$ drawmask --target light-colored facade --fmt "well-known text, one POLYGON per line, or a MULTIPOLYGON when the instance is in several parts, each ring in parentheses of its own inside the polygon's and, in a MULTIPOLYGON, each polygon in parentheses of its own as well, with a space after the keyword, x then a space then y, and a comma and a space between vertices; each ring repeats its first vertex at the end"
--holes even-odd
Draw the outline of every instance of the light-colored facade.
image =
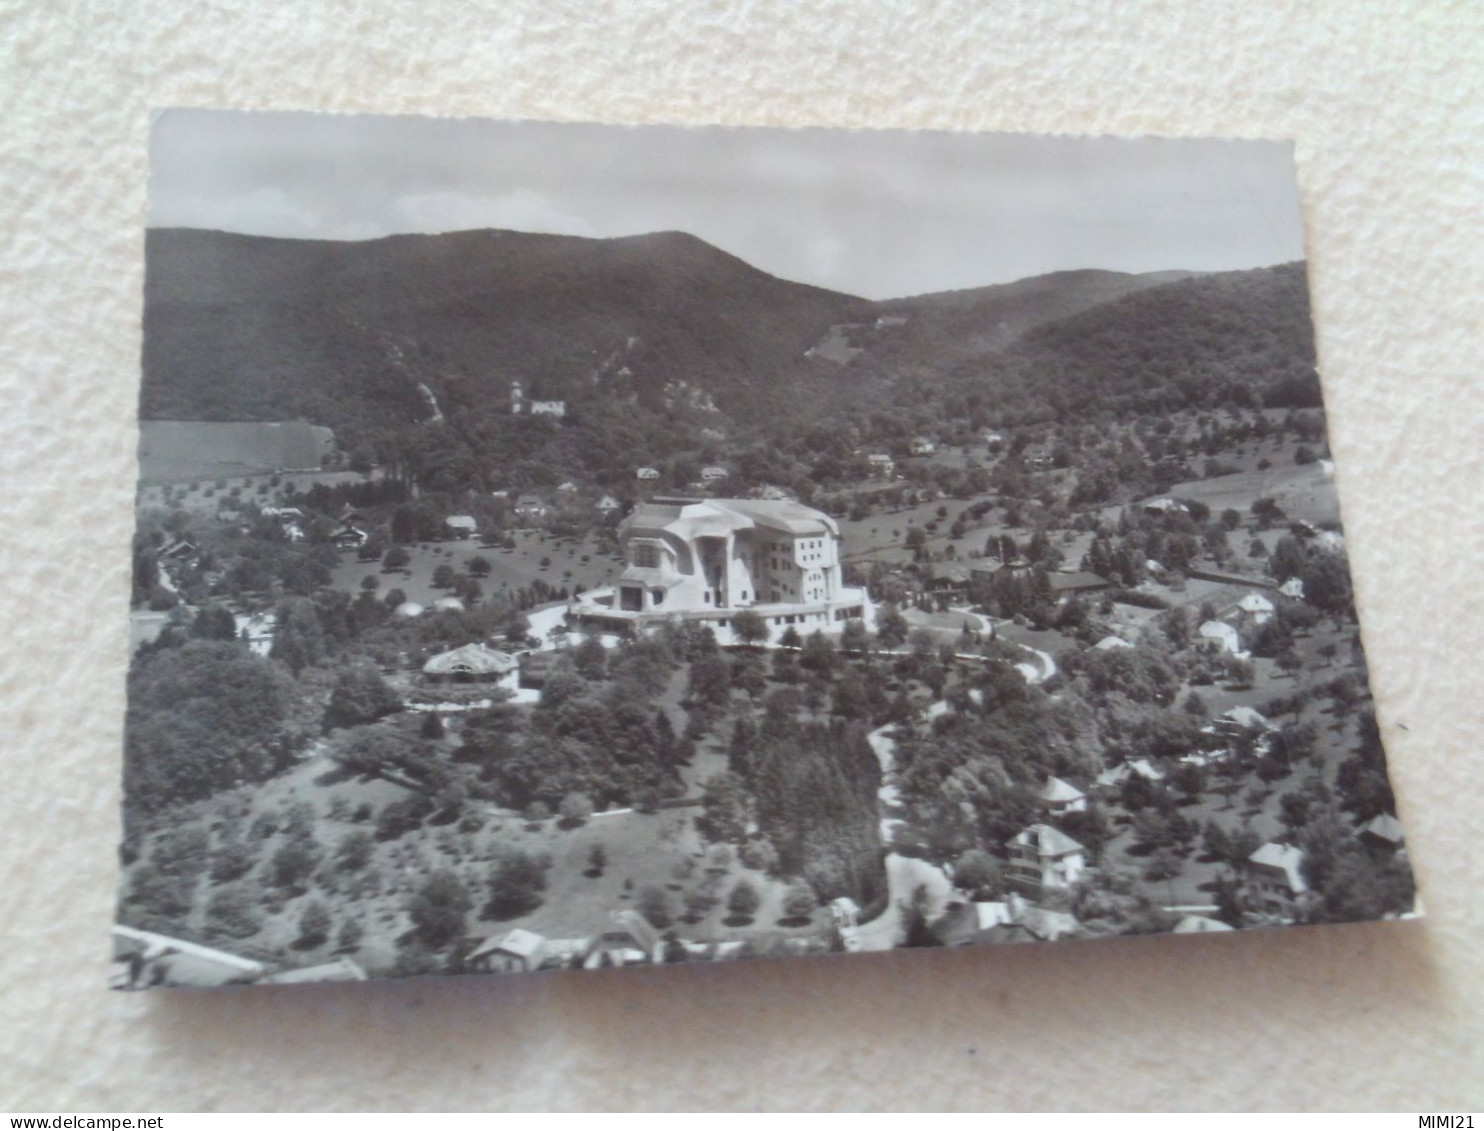
POLYGON ((750 610, 763 617, 771 630, 794 624, 802 631, 839 629, 849 619, 868 619, 868 597, 863 589, 844 587, 839 556, 839 528, 834 518, 789 500, 717 499, 660 499, 641 504, 618 528, 627 566, 613 590, 592 592, 573 608, 578 619, 611 627, 639 627, 672 619, 699 619, 725 630, 739 610, 750 610))

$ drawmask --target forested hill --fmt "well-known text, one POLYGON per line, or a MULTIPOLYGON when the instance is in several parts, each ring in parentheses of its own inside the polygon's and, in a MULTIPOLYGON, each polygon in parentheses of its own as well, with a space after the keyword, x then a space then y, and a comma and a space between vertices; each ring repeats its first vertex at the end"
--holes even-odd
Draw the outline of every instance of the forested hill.
POLYGON ((1002 350, 1033 328, 1059 320, 1131 293, 1188 277, 1190 272, 1174 271, 1140 274, 1088 269, 1052 273, 1004 284, 895 299, 879 304, 881 315, 908 319, 895 335, 883 335, 883 358, 894 355, 906 361, 931 361, 944 367, 1002 350))
POLYGON ((1320 404, 1305 266, 1300 262, 1268 268, 1193 276, 1138 290, 1030 329, 1002 350, 957 364, 943 392, 972 409, 988 410, 1004 423, 1235 404, 1309 408, 1320 404))
POLYGON ((837 366, 804 355, 834 324, 868 316, 872 304, 848 296, 775 278, 689 235, 672 232, 605 240, 499 231, 397 236, 361 242, 268 239, 203 230, 159 229, 148 232, 142 415, 146 418, 243 420, 303 417, 320 424, 392 426, 420 421, 428 412, 420 381, 455 410, 478 413, 504 409, 511 379, 523 381, 529 395, 605 410, 625 401, 655 412, 717 411, 741 419, 811 406, 795 403, 841 379, 837 366))
MULTIPOLYGON (((423 485, 517 485, 579 474, 607 484, 632 481, 634 467, 676 459, 731 462, 740 448, 795 451, 804 465, 824 446, 886 444, 926 429, 945 433, 970 422, 1001 425, 1220 404, 1310 405, 1319 403, 1303 265, 1208 275, 1067 271, 1005 285, 873 302, 773 277, 691 235, 673 232, 604 240, 500 231, 398 236, 363 242, 283 240, 190 229, 162 229, 148 232, 142 418, 160 420, 303 420, 331 426, 357 462, 417 467, 423 485), (564 399, 569 413, 560 424, 509 415, 511 381, 522 381, 529 399, 564 399), (423 427, 433 417, 431 393, 443 425, 423 427)), ((791 482, 801 472, 781 465, 770 472, 791 482)))

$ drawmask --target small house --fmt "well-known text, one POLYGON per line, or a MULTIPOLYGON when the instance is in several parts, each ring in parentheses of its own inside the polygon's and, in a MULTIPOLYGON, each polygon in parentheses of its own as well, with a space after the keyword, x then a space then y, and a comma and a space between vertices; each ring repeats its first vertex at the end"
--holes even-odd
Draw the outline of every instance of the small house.
POLYGON ((1049 574, 1049 582, 1053 596, 1059 598, 1105 590, 1111 587, 1111 582, 1099 575, 1086 571, 1059 571, 1049 574))
POLYGON ((525 520, 537 520, 545 517, 548 511, 547 505, 543 499, 536 495, 527 493, 519 496, 514 506, 514 514, 519 518, 525 520))
POLYGON ((895 461, 891 455, 884 453, 876 453, 867 456, 867 463, 871 474, 885 478, 891 478, 895 472, 895 461))
POLYGON ((1217 650, 1241 659, 1246 659, 1249 654, 1242 649, 1239 634, 1233 625, 1221 621, 1212 620, 1201 623, 1197 634, 1217 650))
POLYGON ((1290 914, 1298 902, 1309 890, 1302 873, 1304 854, 1297 846, 1268 841, 1249 856, 1246 866, 1247 891, 1252 900, 1265 910, 1275 914, 1290 914))
POLYGON ((936 449, 936 445, 934 441, 923 437, 917 437, 912 440, 910 444, 910 451, 913 456, 925 456, 932 455, 936 449))
POLYGON ((588 969, 659 963, 663 944, 658 932, 642 915, 630 908, 612 913, 610 926, 590 941, 581 966, 588 969))
POLYGON ((1394 853, 1402 848, 1405 839, 1402 827, 1396 817, 1388 813, 1381 813, 1370 819, 1359 831, 1358 836, 1361 842, 1367 847, 1387 853, 1394 853))
POLYGON ((719 466, 706 466, 701 469, 700 477, 702 484, 710 484, 728 478, 729 473, 726 468, 719 466))
POLYGON ((621 509, 621 505, 617 499, 610 494, 605 494, 595 505, 597 510, 605 516, 610 515, 621 509))
POLYGON ((1086 869, 1085 847, 1071 837, 1046 824, 1037 824, 1028 827, 1007 843, 1009 854, 1009 875, 1012 881, 1031 888, 1070 888, 1086 869))
POLYGON ((444 523, 450 537, 458 538, 473 537, 477 531, 477 520, 471 515, 450 515, 445 518, 444 523))
POLYGON ((540 969, 546 955, 546 939, 537 933, 521 928, 515 928, 504 935, 487 939, 467 956, 466 963, 470 970, 485 972, 528 972, 540 969))
POLYGON ((637 480, 644 481, 653 481, 660 479, 660 473, 656 468, 645 466, 637 469, 635 474, 637 480))
POLYGON ((1087 807, 1086 795, 1076 787, 1062 779, 1054 776, 1050 776, 1037 797, 1045 809, 1053 815, 1085 811, 1087 807))

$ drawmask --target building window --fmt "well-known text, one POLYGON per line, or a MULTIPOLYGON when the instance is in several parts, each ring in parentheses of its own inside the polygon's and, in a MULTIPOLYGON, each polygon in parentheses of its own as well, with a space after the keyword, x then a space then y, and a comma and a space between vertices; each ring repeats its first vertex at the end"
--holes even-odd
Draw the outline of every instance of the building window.
POLYGON ((632 560, 635 567, 654 568, 659 565, 659 548, 651 544, 639 543, 632 548, 632 560))

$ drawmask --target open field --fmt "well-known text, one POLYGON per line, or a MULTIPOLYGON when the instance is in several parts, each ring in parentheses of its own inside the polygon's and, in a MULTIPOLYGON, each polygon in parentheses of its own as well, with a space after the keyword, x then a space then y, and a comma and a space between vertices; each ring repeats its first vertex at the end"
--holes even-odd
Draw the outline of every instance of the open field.
POLYGON ((623 567, 615 558, 600 553, 594 538, 561 542, 540 532, 519 531, 512 534, 517 546, 513 550, 482 546, 474 539, 410 546, 411 562, 404 570, 385 572, 380 562, 360 562, 352 551, 343 553, 339 567, 334 571, 333 586, 351 593, 358 592, 365 577, 376 576, 381 593, 397 587, 406 593, 408 600, 428 606, 450 592, 434 588, 431 577, 439 565, 450 565, 458 572, 464 572, 469 559, 479 555, 491 562, 491 574, 479 580, 486 595, 513 592, 539 579, 554 587, 587 589, 616 580, 623 567))
POLYGON ((144 420, 140 422, 140 484, 170 483, 260 472, 321 469, 322 459, 336 449, 332 430, 298 421, 276 422, 229 422, 144 420))

